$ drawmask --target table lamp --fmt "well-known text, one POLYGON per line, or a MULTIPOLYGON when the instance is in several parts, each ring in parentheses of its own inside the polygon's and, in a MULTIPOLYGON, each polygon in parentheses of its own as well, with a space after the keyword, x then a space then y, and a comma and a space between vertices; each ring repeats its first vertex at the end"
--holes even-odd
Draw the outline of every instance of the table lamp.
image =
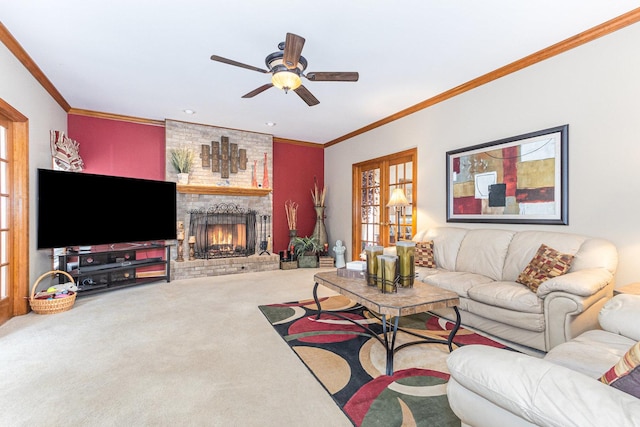
POLYGON ((391 194, 391 198, 389 202, 386 206, 395 208, 396 212, 396 220, 397 224, 396 237, 396 241, 400 241, 400 217, 403 207, 411 205, 408 201, 402 188, 395 188, 391 194))

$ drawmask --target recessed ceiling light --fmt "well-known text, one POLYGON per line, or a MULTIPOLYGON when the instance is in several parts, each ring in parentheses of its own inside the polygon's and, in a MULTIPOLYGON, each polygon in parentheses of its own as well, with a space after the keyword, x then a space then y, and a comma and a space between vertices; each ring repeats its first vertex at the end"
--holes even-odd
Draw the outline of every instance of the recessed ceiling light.
POLYGON ((276 123, 274 122, 266 122, 265 124, 270 127, 272 127, 276 125, 276 123))
POLYGON ((184 113, 191 115, 195 114, 196 112, 193 110, 189 109, 185 109, 184 111, 183 109, 184 113))

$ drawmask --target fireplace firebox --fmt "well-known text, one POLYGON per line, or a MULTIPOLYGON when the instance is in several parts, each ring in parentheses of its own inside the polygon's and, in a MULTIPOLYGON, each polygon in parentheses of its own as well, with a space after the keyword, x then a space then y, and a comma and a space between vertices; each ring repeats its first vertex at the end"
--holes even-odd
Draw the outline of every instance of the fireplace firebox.
POLYGON ((204 259, 249 256, 256 253, 256 211, 244 209, 232 204, 220 204, 204 209, 190 210, 189 236, 195 236, 194 256, 198 259, 204 259))

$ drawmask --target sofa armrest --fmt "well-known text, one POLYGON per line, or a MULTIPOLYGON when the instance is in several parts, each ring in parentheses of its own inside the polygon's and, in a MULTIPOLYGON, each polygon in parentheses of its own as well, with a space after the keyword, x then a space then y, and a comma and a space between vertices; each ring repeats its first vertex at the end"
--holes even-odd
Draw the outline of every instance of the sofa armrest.
POLYGON ((481 345, 469 345, 455 350, 447 359, 449 371, 456 382, 490 402, 536 425, 549 426, 601 426, 605 425, 628 426, 640 425, 640 400, 630 395, 577 372, 550 362, 523 354, 481 345))
POLYGON ((591 269, 585 269, 569 273, 549 279, 541 283, 537 291, 537 295, 542 299, 548 294, 555 291, 561 291, 580 296, 589 296, 594 294, 608 285, 613 283, 613 274, 605 268, 595 268, 591 269))
POLYGON ((604 330, 630 338, 636 341, 640 341, 640 322, 637 321, 640 316, 640 295, 620 294, 607 301, 599 312, 598 318, 600 325, 604 330))

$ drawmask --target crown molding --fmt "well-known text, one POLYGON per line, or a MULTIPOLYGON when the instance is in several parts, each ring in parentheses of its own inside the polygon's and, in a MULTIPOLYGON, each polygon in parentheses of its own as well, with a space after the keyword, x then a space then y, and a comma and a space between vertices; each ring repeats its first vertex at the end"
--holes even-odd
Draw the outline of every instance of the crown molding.
POLYGON ((90 110, 71 108, 68 112, 68 114, 78 115, 98 118, 114 120, 137 123, 149 125, 165 127, 165 120, 155 120, 136 117, 116 114, 110 113, 99 112, 90 110))
POLYGON ((273 142, 276 143, 280 143, 287 144, 304 146, 316 148, 324 148, 323 144, 311 142, 295 140, 273 136, 273 142))
POLYGON ((41 85, 56 101, 63 109, 64 111, 68 112, 71 108, 69 104, 46 76, 8 30, 1 21, 0 23, 0 40, 24 66, 34 77, 41 85))

